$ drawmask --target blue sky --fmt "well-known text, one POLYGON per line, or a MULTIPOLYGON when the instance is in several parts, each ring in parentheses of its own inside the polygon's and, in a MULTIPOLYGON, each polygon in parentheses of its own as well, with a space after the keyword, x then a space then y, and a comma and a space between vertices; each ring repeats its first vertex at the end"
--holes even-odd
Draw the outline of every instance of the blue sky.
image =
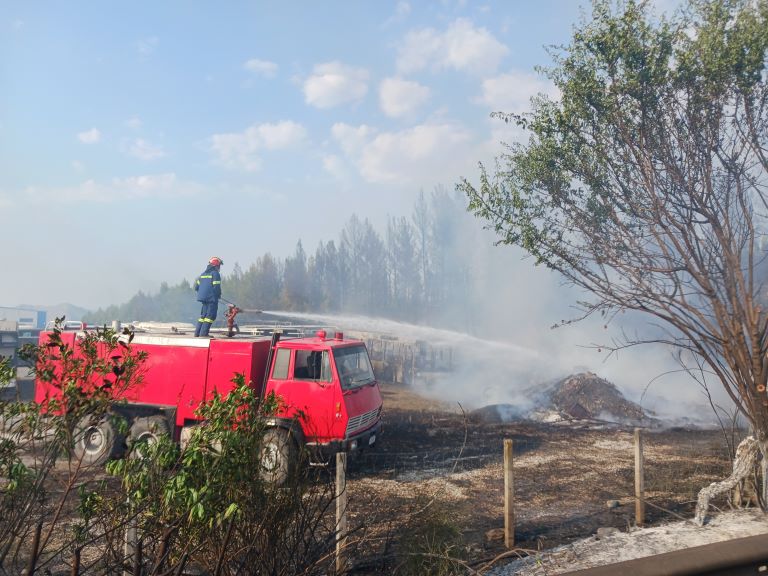
POLYGON ((494 2, 148 2, 2 2, 0 24, 0 243, 14 254, 13 279, 0 287, 0 305, 71 303, 90 308, 124 301, 139 289, 155 291, 161 282, 194 277, 212 254, 245 267, 266 251, 281 257, 292 253, 299 238, 311 252, 320 240, 333 240, 353 212, 368 218, 382 231, 387 215, 410 215, 416 194, 441 184, 451 190, 460 176, 476 177, 478 160, 490 161, 515 134, 488 114, 494 110, 522 111, 531 95, 553 90, 533 69, 550 61, 544 46, 566 42, 583 9, 572 0, 506 1, 494 2))

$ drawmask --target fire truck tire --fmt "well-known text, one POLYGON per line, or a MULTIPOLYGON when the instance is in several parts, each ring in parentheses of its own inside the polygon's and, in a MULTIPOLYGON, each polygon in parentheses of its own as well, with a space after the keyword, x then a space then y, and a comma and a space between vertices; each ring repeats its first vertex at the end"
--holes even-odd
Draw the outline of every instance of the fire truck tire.
POLYGON ((95 421, 92 416, 86 416, 80 420, 74 431, 74 445, 73 450, 75 458, 82 461, 83 465, 100 465, 110 459, 119 458, 124 450, 124 438, 118 432, 115 424, 108 414, 95 421))
POLYGON ((134 420, 130 428, 129 437, 130 457, 141 457, 142 447, 156 443, 161 436, 170 436, 167 420, 163 416, 157 415, 152 416, 138 417, 134 420))
POLYGON ((260 458, 260 478, 266 482, 282 485, 296 472, 298 464, 298 451, 295 441, 287 430, 280 428, 271 428, 265 432, 262 443, 260 458))

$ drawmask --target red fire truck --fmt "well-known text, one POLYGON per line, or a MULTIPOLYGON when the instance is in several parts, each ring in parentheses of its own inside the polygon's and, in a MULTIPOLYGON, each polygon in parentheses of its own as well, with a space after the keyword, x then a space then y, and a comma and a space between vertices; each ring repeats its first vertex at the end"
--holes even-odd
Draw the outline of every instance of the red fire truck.
MULTIPOLYGON (((82 423, 74 453, 88 463, 99 463, 122 455, 128 444, 140 439, 152 440, 160 434, 166 434, 181 442, 199 419, 195 412, 200 402, 211 397, 214 391, 224 395, 233 388, 232 377, 239 372, 258 389, 261 398, 272 391, 282 399, 280 412, 270 419, 263 446, 262 463, 268 477, 280 481, 295 464, 300 450, 305 448, 316 460, 339 451, 351 452, 373 446, 380 434, 382 399, 365 344, 359 340, 345 339, 341 332, 330 336, 320 329, 314 337, 281 338, 278 331, 270 337, 195 338, 181 334, 135 334, 131 344, 132 349, 148 353, 141 385, 127 392, 112 409, 130 423, 129 438, 121 437, 111 419, 82 423)), ((37 381, 36 401, 43 402, 52 391, 46 383, 37 381)), ((83 332, 61 332, 62 341, 74 349, 76 340, 83 332)), ((40 334, 40 344, 45 346, 50 332, 40 334)))

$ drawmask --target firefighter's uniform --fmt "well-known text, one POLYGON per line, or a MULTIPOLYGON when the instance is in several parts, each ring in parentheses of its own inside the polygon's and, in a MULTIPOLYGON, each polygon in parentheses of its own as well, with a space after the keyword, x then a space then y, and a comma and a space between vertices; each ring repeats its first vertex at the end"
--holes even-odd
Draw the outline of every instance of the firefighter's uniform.
POLYGON ((202 303, 201 313, 196 327, 195 336, 208 336, 211 326, 216 319, 218 306, 218 301, 221 296, 221 279, 218 267, 213 265, 209 264, 206 269, 197 279, 195 285, 195 289, 197 292, 197 300, 202 303))

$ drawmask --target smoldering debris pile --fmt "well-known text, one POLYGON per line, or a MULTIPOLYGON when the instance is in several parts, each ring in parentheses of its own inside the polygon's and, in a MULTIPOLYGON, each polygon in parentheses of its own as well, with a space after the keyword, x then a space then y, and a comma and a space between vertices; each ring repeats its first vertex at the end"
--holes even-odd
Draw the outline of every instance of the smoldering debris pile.
POLYGON ((593 421, 638 426, 657 426, 659 422, 652 413, 645 411, 637 404, 625 398, 615 385, 591 372, 571 375, 558 381, 529 389, 526 395, 530 402, 526 410, 507 404, 487 406, 478 410, 473 414, 486 421, 499 421, 530 420, 553 423, 593 421))
POLYGON ((646 416, 641 407, 635 403, 626 399, 615 385, 590 372, 570 376, 554 384, 548 389, 543 390, 544 403, 567 417, 578 419, 612 419, 621 421, 638 422, 643 420, 646 416))

